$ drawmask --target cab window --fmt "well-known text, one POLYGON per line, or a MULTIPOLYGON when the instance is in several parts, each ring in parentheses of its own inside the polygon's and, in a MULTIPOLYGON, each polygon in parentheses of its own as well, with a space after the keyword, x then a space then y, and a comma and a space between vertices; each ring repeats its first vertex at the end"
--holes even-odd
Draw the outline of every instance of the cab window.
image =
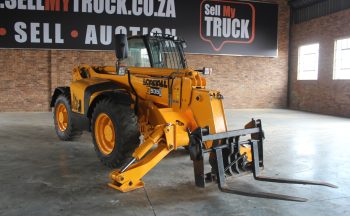
POLYGON ((130 39, 128 43, 129 49, 128 57, 126 60, 126 62, 127 66, 140 67, 151 67, 151 66, 148 54, 146 47, 142 38, 132 38, 134 39, 130 39))
POLYGON ((182 54, 180 48, 179 50, 180 43, 176 43, 176 42, 170 39, 160 38, 150 38, 149 41, 150 46, 150 50, 153 62, 153 67, 158 68, 184 69, 184 66, 183 59, 181 55, 182 54))

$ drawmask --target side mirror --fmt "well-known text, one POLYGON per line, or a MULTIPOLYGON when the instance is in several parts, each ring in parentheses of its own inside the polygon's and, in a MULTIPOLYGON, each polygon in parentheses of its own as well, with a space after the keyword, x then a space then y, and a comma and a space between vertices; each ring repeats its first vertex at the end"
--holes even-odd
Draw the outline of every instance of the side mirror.
POLYGON ((128 43, 127 36, 124 34, 119 34, 115 35, 115 51, 116 57, 119 61, 127 58, 128 56, 128 43))

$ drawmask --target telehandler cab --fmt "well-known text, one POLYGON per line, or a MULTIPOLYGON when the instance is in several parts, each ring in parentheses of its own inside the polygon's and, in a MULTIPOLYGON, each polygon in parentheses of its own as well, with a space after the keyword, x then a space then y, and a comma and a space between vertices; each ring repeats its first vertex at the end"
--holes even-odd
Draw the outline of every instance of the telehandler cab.
POLYGON ((188 68, 183 49, 186 42, 174 36, 153 34, 144 36, 134 36, 127 39, 125 35, 116 35, 115 39, 117 63, 115 67, 81 65, 73 69, 73 79, 69 87, 60 87, 56 88, 52 97, 51 105, 54 109, 54 123, 57 135, 62 140, 73 140, 79 137, 84 129, 91 132, 95 149, 98 157, 105 165, 116 169, 110 173, 111 182, 109 186, 123 192, 127 192, 144 186, 142 178, 166 156, 171 152, 181 147, 188 148, 194 167, 195 184, 200 187, 204 187, 206 182, 217 181, 219 189, 224 192, 257 197, 297 201, 306 201, 306 199, 292 196, 260 192, 252 192, 246 189, 229 189, 224 180, 228 176, 253 173, 255 180, 283 183, 321 185, 331 187, 337 186, 325 182, 287 179, 261 176, 259 171, 264 167, 263 156, 263 145, 264 135, 261 121, 253 119, 245 125, 244 129, 228 131, 222 100, 223 96, 219 91, 206 89, 206 79, 202 76, 209 73, 211 69, 193 70, 188 68), (205 173, 204 166, 204 157, 205 153, 209 153, 209 162, 212 168, 209 173, 205 173))

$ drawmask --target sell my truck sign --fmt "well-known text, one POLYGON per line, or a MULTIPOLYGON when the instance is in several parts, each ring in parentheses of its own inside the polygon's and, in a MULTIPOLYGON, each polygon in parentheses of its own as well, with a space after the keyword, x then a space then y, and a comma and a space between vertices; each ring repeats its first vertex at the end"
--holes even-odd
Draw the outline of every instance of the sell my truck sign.
POLYGON ((253 42, 255 37, 255 7, 250 3, 239 2, 225 1, 207 1, 202 1, 201 8, 201 24, 200 22, 201 36, 202 40, 209 42, 214 50, 220 51, 226 43, 246 43, 248 44, 253 42))

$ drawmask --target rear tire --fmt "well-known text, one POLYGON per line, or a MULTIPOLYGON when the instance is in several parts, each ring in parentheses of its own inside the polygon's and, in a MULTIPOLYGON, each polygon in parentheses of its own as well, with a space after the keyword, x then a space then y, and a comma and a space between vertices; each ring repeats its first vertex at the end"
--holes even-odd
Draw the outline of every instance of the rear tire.
POLYGON ((66 94, 62 94, 57 97, 57 98, 55 102, 54 111, 54 117, 53 115, 55 128, 56 133, 60 140, 66 141, 70 141, 78 139, 82 135, 82 131, 78 129, 74 123, 72 116, 71 106, 70 99, 70 95, 66 94))
POLYGON ((120 104, 116 101, 108 98, 107 99, 103 99, 97 103, 92 115, 92 136, 96 154, 103 164, 112 168, 118 168, 130 157, 139 144, 140 133, 136 116, 128 105, 120 104))

